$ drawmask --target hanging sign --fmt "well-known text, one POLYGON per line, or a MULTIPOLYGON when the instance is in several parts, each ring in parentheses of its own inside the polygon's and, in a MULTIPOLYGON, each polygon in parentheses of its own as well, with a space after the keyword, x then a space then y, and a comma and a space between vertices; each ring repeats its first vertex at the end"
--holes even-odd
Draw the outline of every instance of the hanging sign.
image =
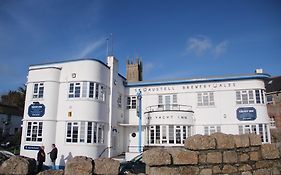
POLYGON ((39 102, 35 102, 29 106, 28 111, 28 115, 31 117, 42 117, 45 113, 45 108, 44 104, 40 104, 39 102))
POLYGON ((237 119, 241 121, 252 121, 256 119, 257 117, 256 113, 256 109, 252 107, 240 107, 242 108, 238 108, 236 111, 237 115, 237 119))

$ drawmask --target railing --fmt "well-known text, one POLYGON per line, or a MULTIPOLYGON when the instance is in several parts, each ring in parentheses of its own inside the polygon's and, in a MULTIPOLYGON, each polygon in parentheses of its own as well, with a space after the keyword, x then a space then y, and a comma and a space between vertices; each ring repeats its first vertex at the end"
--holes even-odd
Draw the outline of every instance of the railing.
POLYGON ((156 105, 150 106, 146 108, 146 113, 152 112, 167 111, 188 111, 192 112, 192 107, 188 105, 184 105, 172 104, 162 104, 160 105, 156 105))
POLYGON ((98 157, 100 158, 105 151, 110 148, 112 147, 106 147, 101 153, 98 157))

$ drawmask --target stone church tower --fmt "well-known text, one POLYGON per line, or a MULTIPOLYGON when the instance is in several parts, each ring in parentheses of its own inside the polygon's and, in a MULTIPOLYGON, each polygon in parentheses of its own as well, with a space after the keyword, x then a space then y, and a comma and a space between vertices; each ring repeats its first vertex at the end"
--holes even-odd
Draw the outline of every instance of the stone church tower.
POLYGON ((135 64, 133 61, 127 60, 126 67, 126 78, 128 82, 135 82, 142 81, 142 64, 141 59, 140 61, 137 57, 135 64))

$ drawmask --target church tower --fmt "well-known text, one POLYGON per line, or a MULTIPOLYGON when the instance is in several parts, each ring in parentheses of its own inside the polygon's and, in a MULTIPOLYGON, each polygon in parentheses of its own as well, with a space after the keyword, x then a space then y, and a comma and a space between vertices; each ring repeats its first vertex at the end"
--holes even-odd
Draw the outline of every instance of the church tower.
POLYGON ((126 78, 128 82, 135 82, 142 81, 142 64, 141 59, 140 61, 137 57, 135 64, 133 61, 127 60, 126 67, 126 78))

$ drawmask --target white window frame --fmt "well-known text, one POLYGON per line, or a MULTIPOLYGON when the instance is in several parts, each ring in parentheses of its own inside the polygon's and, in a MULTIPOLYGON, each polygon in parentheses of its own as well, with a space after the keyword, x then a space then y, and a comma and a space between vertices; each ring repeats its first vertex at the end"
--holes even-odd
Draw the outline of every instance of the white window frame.
POLYGON ((127 99, 126 108, 127 109, 136 109, 137 107, 137 97, 135 96, 127 96, 126 101, 127 99))
POLYGON ((39 99, 44 97, 44 83, 42 82, 38 82, 40 83, 34 83, 33 86, 33 96, 31 97, 35 98, 39 98, 39 99))
POLYGON ((244 134, 253 133, 261 136, 262 143, 270 143, 270 138, 268 134, 269 132, 269 128, 267 124, 261 123, 257 123, 259 124, 251 124, 239 125, 238 128, 239 134, 244 134))
POLYGON ((213 91, 210 91, 206 92, 198 92, 197 95, 197 106, 201 107, 204 106, 215 106, 215 100, 214 93, 213 91))
POLYGON ((204 126, 204 135, 210 135, 217 132, 221 132, 221 126, 219 125, 212 125, 208 126, 204 126))
POLYGON ((24 139, 28 142, 42 142, 43 136, 43 122, 41 121, 35 121, 31 122, 27 122, 26 135, 26 139, 24 139))

